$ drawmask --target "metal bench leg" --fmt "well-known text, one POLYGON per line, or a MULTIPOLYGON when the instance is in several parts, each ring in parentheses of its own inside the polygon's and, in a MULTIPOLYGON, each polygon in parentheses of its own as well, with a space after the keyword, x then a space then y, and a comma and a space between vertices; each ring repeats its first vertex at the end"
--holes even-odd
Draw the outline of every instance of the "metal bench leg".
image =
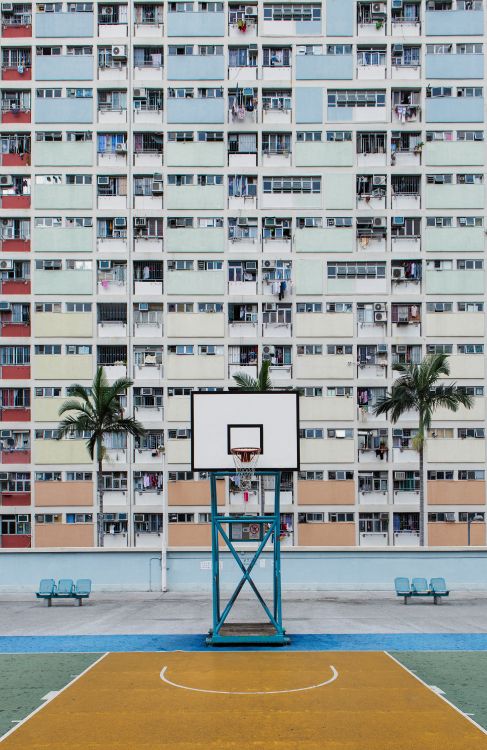
POLYGON ((47 598, 46 600, 48 608, 49 607, 53 606, 52 605, 52 600, 51 598, 47 598))
POLYGON ((81 608, 82 604, 82 600, 80 597, 78 600, 78 606, 80 606, 81 608))
POLYGON ((408 597, 406 596, 404 596, 404 605, 407 605, 408 603, 408 597))

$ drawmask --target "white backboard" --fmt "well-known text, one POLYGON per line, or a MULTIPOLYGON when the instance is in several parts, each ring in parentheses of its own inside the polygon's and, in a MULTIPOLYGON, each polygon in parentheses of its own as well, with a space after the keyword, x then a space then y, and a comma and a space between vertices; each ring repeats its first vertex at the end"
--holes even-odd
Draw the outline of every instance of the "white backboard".
POLYGON ((191 449, 193 471, 224 471, 234 469, 234 464, 230 449, 237 447, 259 447, 262 452, 256 470, 299 470, 300 465, 299 448, 299 394, 295 391, 276 391, 257 393, 238 392, 191 392, 191 449))

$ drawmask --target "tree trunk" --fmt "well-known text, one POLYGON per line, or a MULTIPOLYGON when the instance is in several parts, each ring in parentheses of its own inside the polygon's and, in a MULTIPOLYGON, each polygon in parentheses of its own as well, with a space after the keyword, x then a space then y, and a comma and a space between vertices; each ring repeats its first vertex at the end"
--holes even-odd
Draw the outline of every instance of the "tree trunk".
POLYGON ((100 457, 98 460, 98 504, 97 525, 98 547, 104 547, 104 507, 103 498, 104 494, 103 489, 102 464, 102 460, 100 457))
POLYGON ((420 547, 423 547, 425 543, 425 514, 424 491, 424 446, 422 442, 419 448, 419 543, 420 547))

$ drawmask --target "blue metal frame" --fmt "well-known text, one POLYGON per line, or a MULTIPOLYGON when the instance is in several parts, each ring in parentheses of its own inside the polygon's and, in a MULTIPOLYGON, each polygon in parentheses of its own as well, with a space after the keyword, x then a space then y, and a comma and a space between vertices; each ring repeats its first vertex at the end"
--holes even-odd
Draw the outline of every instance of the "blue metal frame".
POLYGON ((256 471, 256 477, 273 476, 275 481, 274 511, 272 515, 260 516, 246 516, 232 517, 219 514, 217 502, 217 480, 234 475, 236 471, 223 471, 210 473, 211 498, 212 550, 212 596, 213 626, 208 635, 207 645, 245 644, 278 645, 290 644, 290 639, 286 635, 282 623, 280 540, 280 489, 281 471, 256 471), (251 635, 226 634, 222 635, 220 631, 246 582, 248 583, 262 607, 275 632, 251 635), (224 526, 237 523, 268 525, 247 568, 224 526), (220 536, 242 572, 242 577, 222 610, 220 584, 220 553, 219 542, 220 536), (273 544, 273 601, 270 609, 251 576, 252 571, 269 541, 273 544))

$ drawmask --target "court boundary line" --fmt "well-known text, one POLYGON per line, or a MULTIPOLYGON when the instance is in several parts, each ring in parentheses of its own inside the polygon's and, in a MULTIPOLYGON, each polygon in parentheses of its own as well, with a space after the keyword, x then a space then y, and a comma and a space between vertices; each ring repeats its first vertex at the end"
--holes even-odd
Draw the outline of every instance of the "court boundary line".
POLYGON ((465 719, 477 728, 485 735, 487 735, 487 730, 479 724, 467 714, 445 697, 445 694, 441 694, 434 690, 420 677, 394 657, 390 652, 384 651, 387 656, 405 671, 408 673, 425 687, 434 695, 451 707, 465 719))
POLYGON ((16 724, 17 725, 6 732, 6 733, 0 736, 0 744, 11 735, 17 731, 20 727, 31 719, 35 715, 44 709, 49 704, 70 687, 108 656, 110 652, 105 652, 78 675, 71 680, 54 695, 44 702, 16 724))
POLYGON ((332 677, 324 682, 313 685, 297 688, 293 688, 282 690, 256 691, 231 691, 207 689, 182 685, 175 683, 168 679, 165 675, 168 665, 161 668, 160 676, 160 680, 173 687, 190 691, 205 693, 224 695, 252 696, 259 695, 263 696, 267 695, 284 694, 307 691, 320 688, 332 683, 338 678, 339 673, 333 665, 329 665, 332 672, 332 677))

